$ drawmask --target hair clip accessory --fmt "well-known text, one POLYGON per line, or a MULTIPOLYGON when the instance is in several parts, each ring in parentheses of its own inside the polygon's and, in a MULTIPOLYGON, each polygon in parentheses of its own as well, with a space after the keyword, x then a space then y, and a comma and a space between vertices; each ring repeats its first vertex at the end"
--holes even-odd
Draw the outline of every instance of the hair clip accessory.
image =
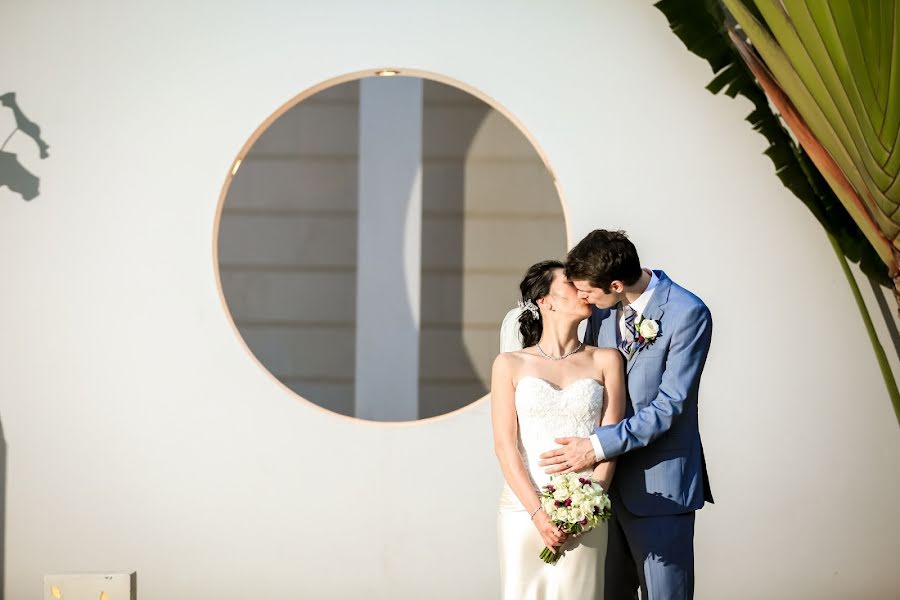
POLYGON ((524 302, 520 301, 517 302, 518 306, 523 309, 528 310, 532 314, 533 318, 538 319, 540 316, 539 310, 537 306, 533 301, 529 299, 524 302))

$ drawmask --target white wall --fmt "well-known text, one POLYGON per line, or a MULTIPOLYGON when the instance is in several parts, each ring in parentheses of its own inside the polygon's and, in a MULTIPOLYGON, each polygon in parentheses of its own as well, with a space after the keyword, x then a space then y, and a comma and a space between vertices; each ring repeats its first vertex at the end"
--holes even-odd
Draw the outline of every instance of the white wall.
POLYGON ((3 4, 0 74, 50 144, 50 159, 31 162, 41 178, 41 195, 29 204, 0 189, 0 271, 3 275, 0 414, 7 445, 5 590, 11 600, 37 597, 43 572, 137 569, 141 598, 420 598, 494 597, 497 584, 493 506, 501 481, 492 456, 486 403, 422 424, 387 428, 346 420, 302 402, 260 370, 235 337, 219 301, 212 260, 213 220, 221 187, 237 152, 263 119, 293 95, 337 74, 388 65, 412 66, 458 78, 492 96, 526 124, 548 155, 564 192, 572 242, 596 226, 627 228, 648 265, 661 268, 703 297, 713 310, 717 332, 703 387, 702 427, 717 504, 700 513, 697 532, 698 598, 890 598, 900 584, 897 568, 900 434, 849 292, 819 226, 774 177, 760 138, 743 120, 749 105, 707 94, 708 68, 684 50, 650 2, 444 2, 436 1, 283 3, 19 2, 3 4), (409 505, 392 499, 394 492, 414 496, 409 505))

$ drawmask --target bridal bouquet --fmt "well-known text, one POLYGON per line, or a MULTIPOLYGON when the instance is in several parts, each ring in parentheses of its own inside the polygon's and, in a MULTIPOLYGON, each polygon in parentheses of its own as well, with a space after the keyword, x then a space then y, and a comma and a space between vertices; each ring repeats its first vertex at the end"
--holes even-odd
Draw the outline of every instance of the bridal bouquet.
MULTIPOLYGON (((542 488, 540 496, 542 507, 554 524, 567 534, 575 535, 587 532, 608 519, 610 515, 610 499, 598 483, 574 473, 552 475, 550 482, 542 488)), ((555 564, 560 558, 559 550, 555 553, 545 546, 539 557, 549 564, 555 564)))

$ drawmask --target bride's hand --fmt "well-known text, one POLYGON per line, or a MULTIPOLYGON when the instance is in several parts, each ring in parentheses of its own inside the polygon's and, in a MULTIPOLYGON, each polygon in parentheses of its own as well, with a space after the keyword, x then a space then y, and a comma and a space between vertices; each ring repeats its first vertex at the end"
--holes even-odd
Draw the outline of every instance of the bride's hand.
POLYGON ((535 525, 544 541, 545 545, 549 548, 554 549, 562 545, 567 540, 567 534, 559 529, 550 519, 546 512, 541 508, 535 515, 533 519, 535 525))

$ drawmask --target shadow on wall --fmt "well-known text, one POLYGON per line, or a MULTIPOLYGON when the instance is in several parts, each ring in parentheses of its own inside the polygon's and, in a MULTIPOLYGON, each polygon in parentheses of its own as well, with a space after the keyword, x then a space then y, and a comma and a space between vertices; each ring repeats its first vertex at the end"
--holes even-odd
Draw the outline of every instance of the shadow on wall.
POLYGON ((500 323, 518 298, 518 283, 528 266, 540 260, 558 257, 566 252, 566 232, 562 204, 551 172, 525 134, 498 110, 461 90, 427 80, 424 87, 423 134, 423 183, 422 269, 419 410, 420 418, 444 414, 470 404, 489 392, 491 363, 499 348, 500 323))
MULTIPOLYGON (((467 324, 463 309, 466 271, 465 256, 466 196, 466 163, 470 148, 483 123, 493 109, 488 105, 473 98, 465 107, 464 115, 454 119, 452 136, 442 119, 429 117, 429 92, 440 93, 448 87, 425 80, 426 102, 423 115, 422 248, 421 304, 422 316, 419 356, 419 418, 441 415, 466 405, 485 395, 489 390, 480 377, 462 335, 467 324)), ((447 90, 468 97, 466 93, 447 90)))
POLYGON ((13 111, 16 127, 7 137, 0 148, 0 187, 7 186, 11 190, 21 195, 24 200, 31 200, 39 195, 39 178, 26 169, 19 160, 17 154, 3 151, 9 141, 16 132, 20 131, 32 139, 38 147, 41 159, 47 158, 49 145, 40 137, 40 127, 26 117, 18 105, 14 91, 0 95, 0 104, 9 108, 13 111))
POLYGON ((882 316, 887 327, 895 352, 900 358, 900 332, 897 328, 894 313, 895 306, 892 308, 889 304, 882 287, 877 283, 867 278, 868 280, 882 316))

